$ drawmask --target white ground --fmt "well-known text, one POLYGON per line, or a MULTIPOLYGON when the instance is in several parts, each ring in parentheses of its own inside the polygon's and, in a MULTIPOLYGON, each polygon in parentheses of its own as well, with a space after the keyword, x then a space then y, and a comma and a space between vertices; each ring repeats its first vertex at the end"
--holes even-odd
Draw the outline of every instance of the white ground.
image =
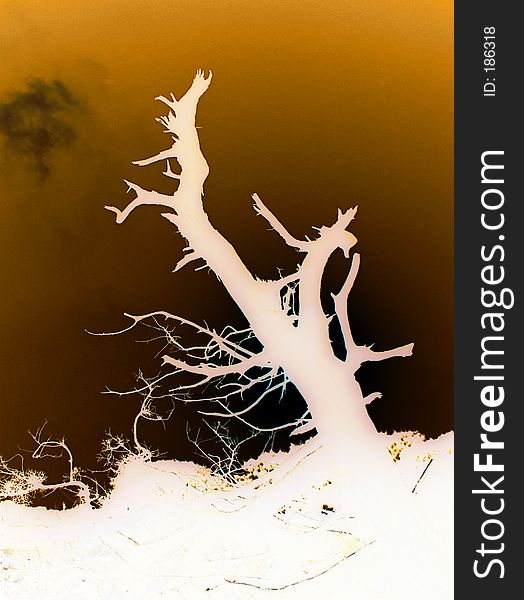
MULTIPOLYGON (((0 598, 4 600, 181 599, 237 600, 250 599, 393 600, 418 597, 442 600, 452 599, 453 525, 453 435, 449 434, 425 444, 418 442, 403 450, 398 466, 410 490, 428 463, 427 451, 433 458, 408 507, 396 507, 390 534, 361 540, 351 533, 359 530, 358 520, 337 504, 336 485, 319 474, 316 478, 296 479, 294 492, 274 515, 269 507, 276 501, 273 491, 279 468, 271 472, 272 466, 291 460, 285 455, 264 455, 264 469, 252 468, 257 477, 236 488, 224 486, 204 469, 189 463, 131 461, 121 469, 113 492, 101 510, 92 510, 84 505, 65 511, 30 508, 10 502, 0 503, 0 598)), ((316 459, 322 464, 321 450, 316 459)))

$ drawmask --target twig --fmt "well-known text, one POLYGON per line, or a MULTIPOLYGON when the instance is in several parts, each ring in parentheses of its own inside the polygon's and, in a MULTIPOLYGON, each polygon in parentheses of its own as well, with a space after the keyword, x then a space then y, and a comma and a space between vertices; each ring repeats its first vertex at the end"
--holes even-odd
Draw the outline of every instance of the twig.
POLYGON ((265 591, 280 591, 312 580, 325 574, 367 546, 375 542, 371 542, 350 553, 345 555, 339 560, 330 566, 320 572, 305 578, 280 586, 263 586, 248 582, 229 579, 225 579, 226 582, 231 584, 240 585, 256 588, 265 591))

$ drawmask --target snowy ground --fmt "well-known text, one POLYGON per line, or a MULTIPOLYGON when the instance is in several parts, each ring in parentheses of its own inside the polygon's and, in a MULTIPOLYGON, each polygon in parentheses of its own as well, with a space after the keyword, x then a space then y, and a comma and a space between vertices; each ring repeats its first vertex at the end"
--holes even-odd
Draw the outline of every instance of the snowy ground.
POLYGON ((453 435, 449 434, 426 444, 418 442, 402 451, 398 466, 410 490, 426 468, 407 509, 397 507, 393 540, 361 539, 355 535, 358 519, 336 503, 336 486, 322 475, 296 486, 295 492, 275 513, 267 510, 272 500, 272 486, 279 470, 272 467, 290 459, 285 455, 265 455, 262 469, 255 462, 245 484, 235 487, 225 485, 203 468, 190 463, 130 461, 120 472, 111 495, 98 511, 82 505, 68 511, 50 511, 43 508, 30 508, 10 502, 0 503, 0 599, 13 600, 159 599, 163 598, 231 600, 275 598, 287 600, 317 598, 369 600, 423 597, 441 600, 452 599, 453 497, 453 435))

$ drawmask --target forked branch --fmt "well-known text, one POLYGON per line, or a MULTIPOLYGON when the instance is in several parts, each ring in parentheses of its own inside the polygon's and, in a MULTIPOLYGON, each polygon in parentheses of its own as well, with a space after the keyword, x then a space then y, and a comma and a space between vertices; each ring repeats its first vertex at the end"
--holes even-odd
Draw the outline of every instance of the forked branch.
POLYGON ((412 355, 414 344, 407 344, 390 350, 382 351, 374 351, 371 346, 359 345, 355 343, 351 330, 348 312, 348 300, 349 294, 354 284, 360 265, 360 254, 354 253, 352 260, 350 270, 342 287, 338 294, 333 294, 335 310, 342 332, 347 353, 346 360, 356 370, 364 362, 380 361, 396 357, 407 357, 412 355))

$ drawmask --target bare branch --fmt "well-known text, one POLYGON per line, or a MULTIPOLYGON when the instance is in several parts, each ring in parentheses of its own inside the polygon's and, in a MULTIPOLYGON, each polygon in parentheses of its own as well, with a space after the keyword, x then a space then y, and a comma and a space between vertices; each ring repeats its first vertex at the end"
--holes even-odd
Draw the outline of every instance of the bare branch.
POLYGON ((197 433, 196 437, 192 439, 189 432, 189 427, 186 427, 187 438, 195 445, 200 455, 209 461, 213 473, 217 474, 229 484, 235 485, 239 482, 238 477, 244 470, 240 461, 239 452, 241 446, 258 436, 258 432, 252 431, 250 435, 240 440, 234 439, 230 434, 227 425, 221 423, 213 425, 204 420, 206 427, 215 435, 210 439, 204 440, 200 439, 200 429, 197 433), (207 442, 212 442, 214 446, 218 441, 222 448, 222 452, 218 453, 205 450, 203 446, 207 442))
POLYGON ((199 411, 202 415, 221 417, 238 417, 250 411, 260 403, 267 395, 276 390, 281 388, 285 388, 289 380, 284 376, 284 380, 281 382, 271 386, 259 395, 256 400, 246 407, 238 411, 231 411, 227 408, 227 412, 223 413, 217 412, 211 412, 199 411))
MULTIPOLYGON (((347 352, 346 362, 350 363, 357 368, 364 362, 373 361, 380 361, 395 357, 407 357, 412 355, 414 344, 409 344, 393 349, 379 352, 375 351, 370 347, 357 345, 354 340, 352 334, 348 314, 348 296, 354 284, 360 265, 360 255, 356 252, 353 256, 350 269, 346 279, 339 293, 332 295, 335 305, 335 311, 340 324, 347 352)), ((369 400, 366 403, 370 402, 373 398, 369 400)))
POLYGON ((184 182, 183 175, 174 175, 169 164, 169 159, 177 159, 183 170, 185 166, 194 171, 195 167, 203 181, 207 175, 208 169, 207 164, 200 151, 195 125, 196 107, 199 99, 209 86, 212 74, 205 78, 203 71, 198 70, 191 86, 184 96, 178 102, 172 94, 172 101, 162 96, 157 97, 176 112, 176 117, 171 111, 167 116, 158 118, 160 122, 166 127, 167 131, 175 134, 174 142, 170 148, 162 151, 152 157, 134 162, 137 166, 146 166, 165 159, 168 163, 166 175, 180 180, 180 187, 172 196, 164 195, 154 191, 144 190, 137 185, 127 182, 130 188, 134 190, 137 196, 123 211, 113 206, 105 206, 106 209, 116 214, 116 222, 120 224, 124 222, 129 215, 135 208, 146 204, 163 206, 175 210, 177 202, 187 198, 187 188, 193 190, 192 182, 184 182))
POLYGON ((363 399, 365 404, 371 404, 373 401, 382 397, 382 393, 378 392, 375 392, 368 395, 363 399))
POLYGON ((316 428, 316 425, 313 419, 309 419, 304 423, 300 424, 289 434, 292 435, 301 435, 309 432, 316 428))
POLYGON ((183 267, 191 262, 203 258, 193 251, 187 254, 181 259, 178 262, 173 271, 174 272, 176 272, 183 268, 183 267))
POLYGON ((123 223, 127 218, 131 212, 140 206, 147 205, 154 205, 166 207, 175 210, 175 196, 171 194, 171 196, 158 193, 159 192, 146 190, 137 185, 126 180, 124 180, 131 190, 133 190, 136 194, 136 198, 131 202, 127 206, 123 211, 113 206, 105 206, 106 210, 116 213, 116 222, 119 224, 123 223))
POLYGON ((103 332, 99 333, 89 332, 91 335, 106 336, 113 336, 122 334, 131 330, 137 325, 150 318, 161 317, 174 320, 183 325, 189 326, 199 333, 209 336, 214 344, 222 351, 226 352, 231 356, 240 360, 254 356, 253 352, 250 351, 229 339, 231 335, 238 333, 252 333, 251 328, 240 331, 234 329, 227 335, 223 336, 218 334, 213 330, 200 326, 192 321, 165 311, 155 311, 141 315, 134 315, 127 313, 123 314, 134 322, 129 326, 114 332, 103 332))
POLYGON ((221 366, 215 366, 207 364, 191 365, 184 361, 172 358, 172 357, 165 355, 162 358, 165 363, 169 364, 182 371, 200 375, 210 378, 218 377, 231 374, 244 373, 254 367, 271 367, 272 365, 268 357, 263 352, 234 364, 221 366))
POLYGON ((175 111, 178 105, 178 101, 173 93, 169 95, 171 96, 171 100, 167 99, 166 97, 161 95, 154 99, 162 102, 175 111))
MULTIPOLYGON (((237 415, 232 415, 234 419, 235 418, 249 427, 253 430, 259 432, 274 432, 279 431, 284 429, 296 427, 303 423, 309 413, 309 409, 303 413, 301 417, 293 421, 282 424, 277 426, 269 427, 261 427, 254 424, 248 421, 241 416, 237 415)), ((220 401, 217 400, 217 404, 219 404, 223 409, 227 411, 228 409, 226 405, 220 401)), ((231 416, 231 415, 227 415, 227 417, 231 416)))
POLYGON ((332 295, 335 305, 335 311, 340 324, 345 344, 348 357, 357 347, 354 341, 352 334, 349 320, 347 303, 349 294, 354 284, 358 271, 360 263, 360 255, 356 252, 352 258, 351 266, 346 279, 339 293, 332 295))
POLYGON ((370 348, 372 347, 360 346, 358 352, 359 358, 361 357, 360 362, 374 362, 396 357, 407 357, 411 356, 413 352, 414 344, 410 343, 390 350, 382 351, 375 351, 370 348))
MULTIPOLYGON (((232 382, 216 386, 222 390, 221 393, 215 396, 203 396, 193 399, 183 400, 186 402, 214 402, 218 401, 222 402, 226 402, 231 398, 238 395, 242 400, 244 399, 243 394, 257 385, 273 380, 276 376, 274 373, 275 369, 272 370, 252 379, 248 379, 246 374, 240 376, 249 380, 246 383, 232 382), (226 391, 226 388, 230 388, 234 388, 230 391, 226 391)), ((281 373, 278 375, 281 376, 285 374, 281 373)), ((226 417, 230 415, 222 415, 226 417)))
POLYGON ((307 252, 308 248, 308 242, 301 241, 291 235, 273 213, 267 208, 258 195, 256 193, 252 195, 254 203, 255 211, 266 220, 273 229, 283 238, 287 245, 296 248, 300 251, 307 252))
POLYGON ((166 171, 163 171, 163 174, 168 177, 175 179, 180 180, 181 176, 182 175, 177 174, 172 171, 169 159, 167 159, 166 164, 167 162, 166 171))
POLYGON ((138 166, 147 166, 153 164, 162 160, 166 160, 169 166, 169 159, 175 158, 177 157, 176 146, 176 141, 171 148, 162 151, 152 157, 145 159, 134 161, 131 163, 138 166))
POLYGON ((272 285, 279 291, 284 290, 282 289, 287 288, 286 292, 292 291, 296 288, 299 283, 301 275, 300 267, 298 267, 296 271, 288 276, 284 276, 277 280, 271 281, 270 284, 272 285))
POLYGON ((210 70, 207 78, 206 78, 203 70, 199 69, 196 73, 191 86, 185 94, 178 101, 173 94, 170 94, 171 100, 161 95, 155 98, 165 104, 178 115, 182 112, 187 117, 186 111, 194 105, 195 107, 199 99, 205 92, 208 88, 212 79, 212 73, 210 70))
POLYGON ((156 399, 153 394, 156 386, 156 381, 149 381, 140 375, 139 379, 145 384, 144 387, 143 397, 140 409, 133 422, 133 433, 134 443, 138 456, 148 461, 153 457, 153 452, 139 441, 138 426, 140 419, 144 419, 150 421, 157 421, 164 422, 169 420, 175 409, 174 399, 171 397, 171 408, 165 416, 160 415, 155 408, 153 404, 156 399))

